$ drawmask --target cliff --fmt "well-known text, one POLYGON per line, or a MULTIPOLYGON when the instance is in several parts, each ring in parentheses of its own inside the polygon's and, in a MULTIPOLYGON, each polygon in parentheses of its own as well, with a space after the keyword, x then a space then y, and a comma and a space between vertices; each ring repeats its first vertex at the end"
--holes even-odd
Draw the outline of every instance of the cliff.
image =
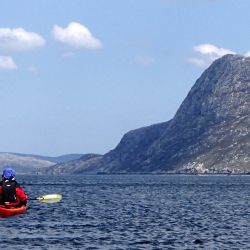
POLYGON ((213 63, 201 76, 196 82, 171 121, 131 131, 124 135, 122 139, 116 148, 83 168, 78 168, 77 172, 83 173, 88 172, 94 173, 98 172, 107 173, 215 173, 250 173, 250 58, 237 55, 226 55, 213 63))

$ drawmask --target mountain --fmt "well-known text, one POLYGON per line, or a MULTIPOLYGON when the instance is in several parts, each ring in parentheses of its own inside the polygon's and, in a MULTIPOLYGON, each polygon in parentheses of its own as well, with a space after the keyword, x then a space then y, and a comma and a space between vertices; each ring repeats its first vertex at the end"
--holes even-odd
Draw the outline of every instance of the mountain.
MULTIPOLYGON (((231 173, 236 174, 241 173, 250 173, 250 57, 244 57, 237 55, 227 55, 213 62, 213 63, 201 76, 196 82, 181 105, 174 117, 170 121, 138 129, 131 131, 124 135, 117 147, 103 156, 96 159, 84 165, 84 160, 81 164, 83 168, 78 168, 76 172, 87 173, 85 172, 94 173, 100 172, 105 173, 231 173)), ((67 168, 71 167, 67 164, 67 168)))
POLYGON ((52 166, 47 166, 49 167, 41 169, 42 174, 43 173, 50 174, 63 174, 80 173, 86 169, 88 169, 89 172, 92 165, 93 166, 95 167, 95 163, 97 163, 102 157, 102 155, 94 154, 86 154, 84 155, 78 159, 72 160, 67 162, 61 163, 56 164, 52 166))
POLYGON ((49 157, 37 155, 28 154, 10 153, 6 152, 2 152, 1 154, 0 152, 0 168, 4 168, 6 166, 10 166, 14 168, 15 168, 16 172, 19 173, 23 173, 30 174, 34 173, 41 172, 41 170, 50 166, 52 166, 58 163, 63 163, 81 158, 84 155, 80 154, 74 154, 64 155, 56 157, 49 157))

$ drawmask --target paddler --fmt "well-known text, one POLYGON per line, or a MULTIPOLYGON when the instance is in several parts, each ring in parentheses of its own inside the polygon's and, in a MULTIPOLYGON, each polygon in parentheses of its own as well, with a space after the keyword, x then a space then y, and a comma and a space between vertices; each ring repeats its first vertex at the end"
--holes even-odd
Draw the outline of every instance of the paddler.
POLYGON ((15 177, 15 170, 9 167, 6 167, 3 171, 2 177, 2 181, 0 183, 0 204, 5 206, 8 207, 17 207, 28 204, 27 203, 27 201, 28 197, 18 183, 16 182, 15 177))

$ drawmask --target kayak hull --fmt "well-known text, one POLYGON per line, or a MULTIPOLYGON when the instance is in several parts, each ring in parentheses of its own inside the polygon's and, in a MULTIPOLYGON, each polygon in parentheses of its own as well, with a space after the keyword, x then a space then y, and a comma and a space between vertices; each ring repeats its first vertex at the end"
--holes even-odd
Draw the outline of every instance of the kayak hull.
POLYGON ((20 207, 11 208, 7 208, 3 206, 0 206, 0 217, 14 216, 15 215, 21 214, 26 212, 28 208, 28 205, 24 206, 24 205, 20 207))

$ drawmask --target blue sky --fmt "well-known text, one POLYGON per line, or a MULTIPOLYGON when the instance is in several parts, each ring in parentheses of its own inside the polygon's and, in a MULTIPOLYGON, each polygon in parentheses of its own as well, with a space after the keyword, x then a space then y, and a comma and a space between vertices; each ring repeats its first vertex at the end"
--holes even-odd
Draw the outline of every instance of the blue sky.
POLYGON ((45 0, 41 1, 27 0, 10 0, 1 2, 0 29, 0 139, 0 151, 41 154, 54 156, 69 153, 105 153, 116 146, 124 134, 130 130, 168 120, 172 118, 191 87, 204 70, 214 60, 228 53, 238 53, 244 55, 250 55, 249 17, 250 1, 246 0, 105 0, 45 0))

